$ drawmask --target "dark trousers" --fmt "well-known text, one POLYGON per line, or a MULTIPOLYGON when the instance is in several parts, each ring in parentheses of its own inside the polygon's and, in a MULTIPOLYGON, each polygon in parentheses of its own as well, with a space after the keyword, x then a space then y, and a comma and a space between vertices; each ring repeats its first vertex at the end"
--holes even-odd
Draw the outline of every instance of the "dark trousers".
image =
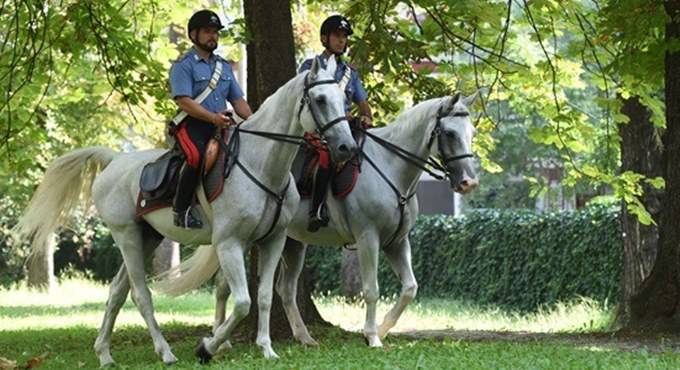
POLYGON ((175 134, 176 140, 182 151, 186 157, 186 161, 180 172, 177 189, 173 203, 174 212, 185 212, 191 205, 198 182, 201 175, 200 172, 201 165, 208 143, 214 132, 215 126, 207 122, 195 119, 191 117, 187 117, 178 127, 175 134))

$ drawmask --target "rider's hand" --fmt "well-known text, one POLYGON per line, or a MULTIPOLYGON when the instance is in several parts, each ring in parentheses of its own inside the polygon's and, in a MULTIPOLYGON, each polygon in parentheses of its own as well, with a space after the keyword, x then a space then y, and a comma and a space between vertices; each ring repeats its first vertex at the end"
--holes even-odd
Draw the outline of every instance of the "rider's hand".
POLYGON ((234 121, 231 117, 231 112, 217 112, 219 113, 214 113, 212 123, 217 126, 220 127, 226 127, 233 124, 234 121), (228 115, 224 113, 229 113, 229 115, 228 115))
POLYGON ((362 115, 360 119, 362 124, 369 127, 372 126, 372 120, 369 116, 363 115, 362 115))

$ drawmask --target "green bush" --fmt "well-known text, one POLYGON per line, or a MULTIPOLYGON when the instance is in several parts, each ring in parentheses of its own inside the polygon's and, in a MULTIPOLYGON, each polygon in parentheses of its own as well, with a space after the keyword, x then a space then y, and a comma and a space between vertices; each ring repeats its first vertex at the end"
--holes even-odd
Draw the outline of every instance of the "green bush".
MULTIPOLYGON (((588 297, 601 301, 616 301, 619 294, 620 277, 623 265, 623 248, 619 216, 616 210, 599 207, 592 207, 584 210, 563 212, 539 213, 524 210, 486 211, 475 211, 458 218, 447 216, 421 216, 411 232, 412 256, 414 271, 419 284, 419 297, 447 297, 527 311, 560 301, 567 301, 579 297, 588 297)), ((341 254, 338 248, 321 248, 313 247, 308 249, 307 268, 316 294, 339 294, 341 254)), ((400 291, 400 283, 381 257, 379 280, 382 296, 392 296, 400 291)))

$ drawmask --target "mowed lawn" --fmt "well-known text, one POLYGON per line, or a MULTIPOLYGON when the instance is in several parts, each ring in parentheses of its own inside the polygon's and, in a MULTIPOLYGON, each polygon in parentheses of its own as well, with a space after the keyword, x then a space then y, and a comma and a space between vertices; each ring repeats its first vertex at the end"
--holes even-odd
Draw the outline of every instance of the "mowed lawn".
MULTIPOLYGON (((317 348, 304 347, 292 341, 275 341, 273 346, 281 358, 277 360, 265 360, 254 343, 236 342, 232 350, 216 357, 211 365, 199 365, 192 354, 199 337, 209 334, 214 309, 212 296, 208 292, 203 291, 179 298, 155 297, 156 314, 163 331, 179 361, 173 368, 184 369, 262 368, 269 369, 534 369, 680 369, 680 355, 677 340, 672 338, 651 338, 641 342, 610 340, 608 334, 596 334, 603 330, 610 318, 611 310, 586 300, 526 316, 487 308, 483 309, 453 301, 425 299, 411 305, 394 331, 385 341, 384 349, 371 349, 365 345, 360 331, 363 326, 364 308, 359 304, 349 304, 339 299, 329 298, 316 299, 319 309, 325 318, 341 328, 312 327, 311 332, 321 345, 317 348)), ((43 369, 94 369, 99 364, 92 348, 103 313, 108 287, 81 280, 67 280, 49 294, 32 293, 20 288, 0 291, 0 370, 5 359, 22 367, 32 359, 43 369)), ((154 353, 150 338, 136 307, 129 300, 119 315, 113 336, 112 353, 120 369, 166 369, 154 353)), ((389 308, 388 302, 379 306, 380 319, 389 308)))

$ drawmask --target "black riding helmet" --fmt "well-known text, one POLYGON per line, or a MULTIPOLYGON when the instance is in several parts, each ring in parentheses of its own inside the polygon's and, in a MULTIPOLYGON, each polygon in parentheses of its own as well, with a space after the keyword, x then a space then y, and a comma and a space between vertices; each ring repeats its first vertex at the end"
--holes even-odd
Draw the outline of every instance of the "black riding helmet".
POLYGON ((346 32, 348 37, 353 34, 353 32, 349 20, 343 16, 339 15, 334 15, 329 17, 322 23, 320 33, 321 36, 325 35, 329 35, 333 32, 337 30, 341 30, 346 32))
POLYGON ((190 39, 191 39, 191 31, 203 27, 215 27, 219 30, 223 29, 224 27, 221 22, 218 15, 214 12, 209 10, 200 10, 192 15, 188 23, 187 32, 190 39))

